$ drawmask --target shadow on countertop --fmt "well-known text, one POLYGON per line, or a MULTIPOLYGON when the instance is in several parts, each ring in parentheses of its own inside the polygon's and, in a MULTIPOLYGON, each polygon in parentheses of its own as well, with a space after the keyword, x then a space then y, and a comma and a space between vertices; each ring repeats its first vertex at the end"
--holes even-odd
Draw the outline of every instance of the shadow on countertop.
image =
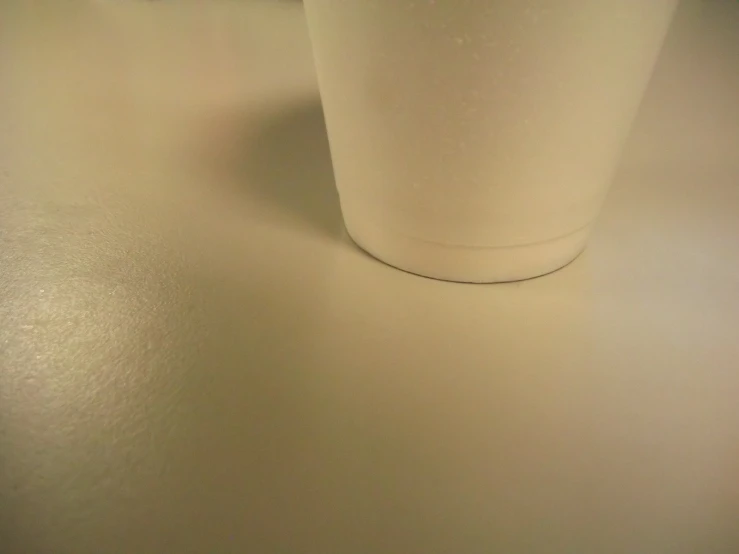
POLYGON ((323 112, 319 99, 312 97, 248 113, 232 109, 224 113, 210 116, 201 126, 194 143, 185 149, 183 162, 196 172, 203 172, 211 195, 219 197, 220 201, 235 205, 244 217, 263 218, 271 222, 337 240, 342 234, 341 216, 323 112))
POLYGON ((249 150, 245 152, 244 169, 244 184, 261 200, 280 209, 295 222, 327 236, 338 237, 341 231, 341 216, 324 117, 321 102, 317 99, 278 113, 265 115, 262 122, 257 124, 257 134, 253 137, 249 150))

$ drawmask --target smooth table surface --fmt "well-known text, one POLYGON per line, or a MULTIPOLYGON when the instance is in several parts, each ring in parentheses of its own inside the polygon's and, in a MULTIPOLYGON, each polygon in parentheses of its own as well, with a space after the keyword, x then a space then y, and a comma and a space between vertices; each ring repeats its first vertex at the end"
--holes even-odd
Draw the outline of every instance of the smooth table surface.
POLYGON ((739 547, 739 3, 727 1, 687 1, 680 8, 601 221, 586 254, 560 273, 519 284, 476 286, 436 282, 396 271, 366 256, 349 242, 342 229, 301 4, 296 2, 72 2, 12 0, 0 3, 0 550, 3 554, 170 553, 461 553, 735 554, 739 547))

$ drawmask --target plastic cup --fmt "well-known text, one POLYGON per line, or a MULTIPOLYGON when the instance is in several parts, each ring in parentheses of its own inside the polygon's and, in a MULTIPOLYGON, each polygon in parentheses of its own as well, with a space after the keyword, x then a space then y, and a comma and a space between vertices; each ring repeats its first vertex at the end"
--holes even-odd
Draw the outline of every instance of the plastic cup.
POLYGON ((552 272, 573 260, 584 248, 615 171, 621 151, 665 37, 677 0, 304 0, 306 8, 343 217, 349 234, 360 247, 388 264, 413 273, 450 281, 493 282, 520 280, 552 272))

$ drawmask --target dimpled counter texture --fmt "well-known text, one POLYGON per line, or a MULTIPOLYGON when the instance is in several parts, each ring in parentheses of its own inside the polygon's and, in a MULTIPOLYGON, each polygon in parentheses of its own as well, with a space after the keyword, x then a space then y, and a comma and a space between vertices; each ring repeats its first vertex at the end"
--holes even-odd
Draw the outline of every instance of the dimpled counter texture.
POLYGON ((357 250, 342 229, 305 23, 300 2, 67 2, 0 1, 0 552, 7 554, 315 553, 734 554, 739 550, 739 372, 739 239, 739 3, 726 1, 684 2, 679 9, 590 249, 567 268, 546 278, 497 287, 440 283, 393 270, 357 250))

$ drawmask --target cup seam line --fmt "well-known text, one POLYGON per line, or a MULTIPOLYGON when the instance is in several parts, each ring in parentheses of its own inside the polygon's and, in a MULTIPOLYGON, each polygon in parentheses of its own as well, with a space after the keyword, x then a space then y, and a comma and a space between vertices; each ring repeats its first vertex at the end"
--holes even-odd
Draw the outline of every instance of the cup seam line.
POLYGON ((403 236, 404 238, 432 245, 454 248, 479 249, 481 250, 490 249, 498 249, 521 248, 540 245, 566 238, 584 230, 593 224, 595 220, 592 220, 587 223, 579 227, 574 230, 548 239, 526 243, 515 244, 496 246, 474 245, 469 245, 460 243, 444 242, 436 241, 405 234, 394 229, 393 232, 403 236))

